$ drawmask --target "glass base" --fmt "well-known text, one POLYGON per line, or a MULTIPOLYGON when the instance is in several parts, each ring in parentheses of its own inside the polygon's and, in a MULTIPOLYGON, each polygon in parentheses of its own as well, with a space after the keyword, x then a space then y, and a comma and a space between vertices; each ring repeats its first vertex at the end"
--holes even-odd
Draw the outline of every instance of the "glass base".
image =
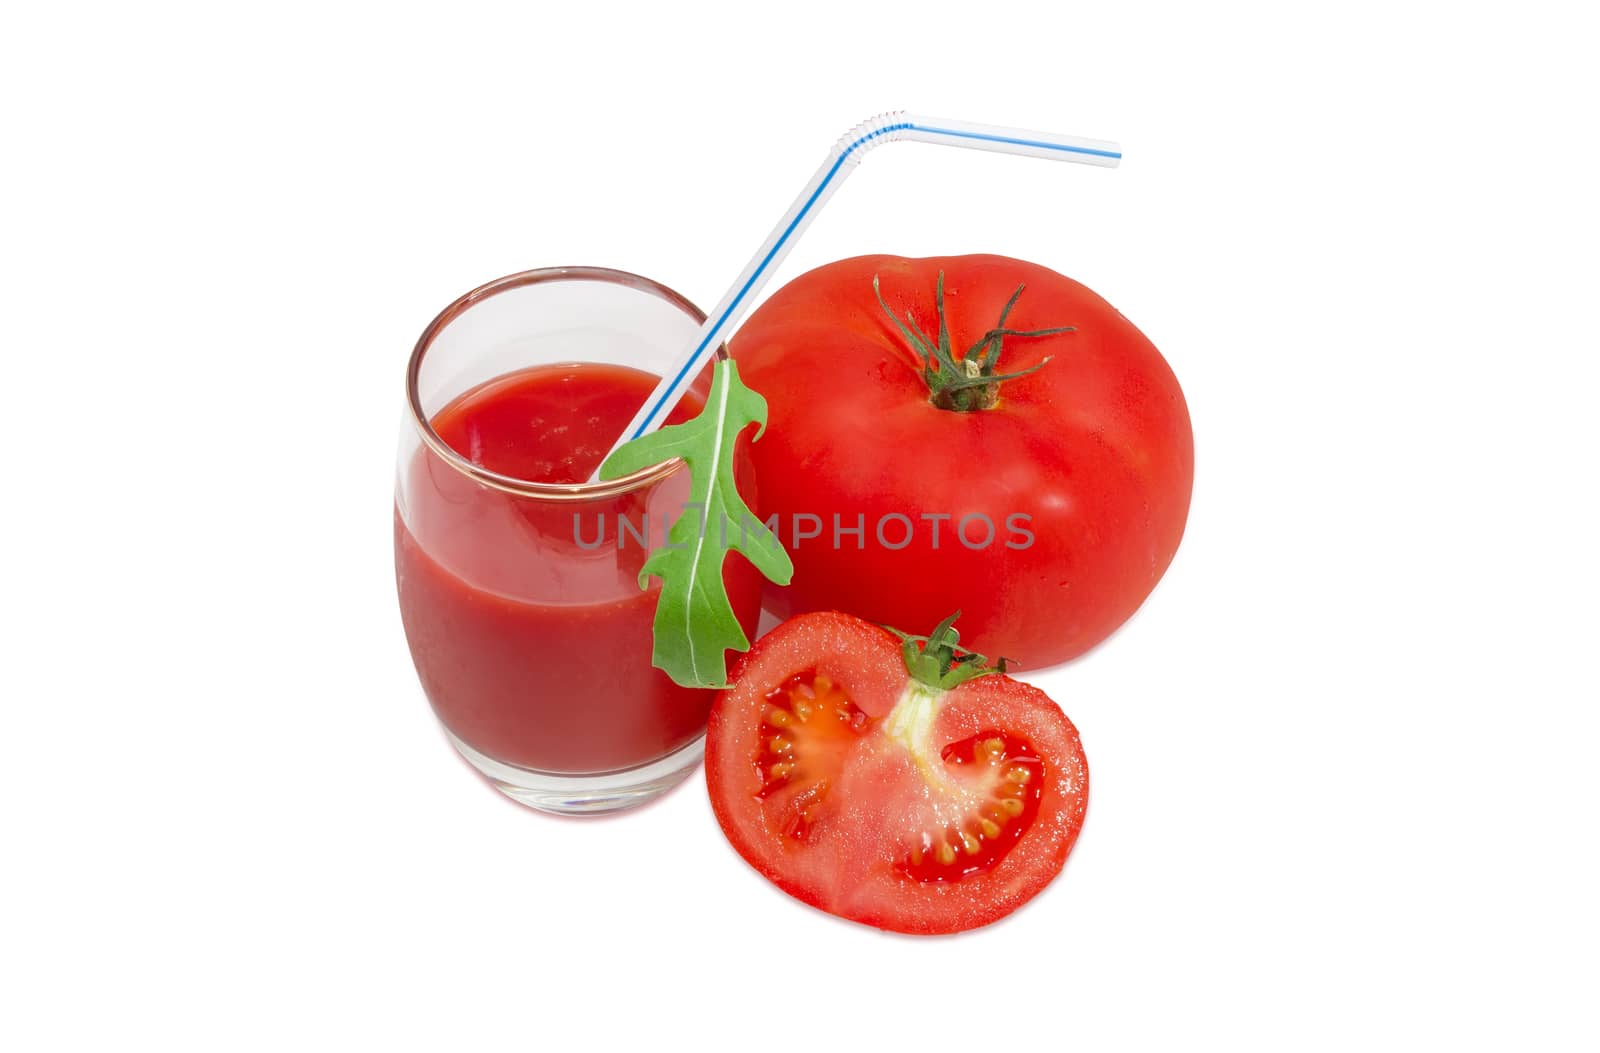
POLYGON ((461 755, 499 790, 517 803, 545 812, 563 815, 596 815, 624 810, 649 802, 683 780, 703 760, 705 741, 703 734, 676 751, 648 764, 624 770, 592 774, 559 774, 536 771, 502 763, 480 753, 446 730, 446 735, 461 755))

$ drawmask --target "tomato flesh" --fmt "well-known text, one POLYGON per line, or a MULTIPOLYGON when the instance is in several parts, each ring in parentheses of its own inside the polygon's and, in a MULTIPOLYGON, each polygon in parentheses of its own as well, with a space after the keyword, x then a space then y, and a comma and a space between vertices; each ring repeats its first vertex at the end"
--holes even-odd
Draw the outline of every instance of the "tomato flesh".
POLYGON ((905 933, 957 932, 999 919, 1033 896, 1059 872, 1078 833, 1087 803, 1087 766, 1073 725, 1041 691, 1001 675, 986 676, 944 691, 907 678, 897 639, 879 627, 847 615, 823 611, 793 618, 756 643, 713 708, 707 746, 706 773, 717 818, 739 854, 780 887, 807 903, 852 920, 905 933))

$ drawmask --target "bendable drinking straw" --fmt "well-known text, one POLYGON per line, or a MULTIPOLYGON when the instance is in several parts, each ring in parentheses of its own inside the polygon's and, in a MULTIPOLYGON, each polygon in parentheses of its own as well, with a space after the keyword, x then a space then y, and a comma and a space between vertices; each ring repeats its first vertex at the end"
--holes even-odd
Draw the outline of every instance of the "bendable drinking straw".
POLYGON ((1122 157, 1118 143, 892 112, 863 121, 840 138, 835 147, 701 327, 692 346, 672 366, 616 442, 614 448, 657 429, 757 293, 765 284, 810 222, 867 151, 881 143, 909 140, 1115 168, 1122 157))

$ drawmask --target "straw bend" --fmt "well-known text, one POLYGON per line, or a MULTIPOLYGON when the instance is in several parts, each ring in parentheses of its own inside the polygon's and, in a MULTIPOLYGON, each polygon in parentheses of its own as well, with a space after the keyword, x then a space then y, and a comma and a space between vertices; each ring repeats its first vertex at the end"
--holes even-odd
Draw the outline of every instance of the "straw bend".
POLYGON ((868 150, 884 142, 908 140, 948 145, 1115 168, 1121 160, 1120 147, 1115 142, 915 115, 900 111, 892 111, 869 119, 856 126, 839 139, 834 151, 854 166, 868 150))
POLYGON ((910 140, 1115 168, 1121 157, 1120 147, 1113 142, 921 116, 895 111, 865 120, 845 133, 703 324, 692 346, 669 370, 616 442, 618 446, 658 428, 669 410, 676 404, 808 225, 843 180, 872 148, 887 142, 910 140))

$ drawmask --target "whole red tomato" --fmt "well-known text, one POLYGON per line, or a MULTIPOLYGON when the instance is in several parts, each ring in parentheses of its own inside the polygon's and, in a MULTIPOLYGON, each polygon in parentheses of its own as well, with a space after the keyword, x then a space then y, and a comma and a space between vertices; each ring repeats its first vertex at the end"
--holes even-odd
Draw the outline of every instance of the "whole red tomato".
POLYGON ((753 314, 730 345, 746 382, 769 401, 766 435, 752 446, 763 516, 772 516, 796 566, 792 586, 769 590, 768 605, 782 616, 835 608, 889 625, 929 625, 959 607, 973 648, 1037 667, 1077 656, 1108 636, 1140 606, 1170 564, 1184 530, 1193 479, 1193 434, 1184 397, 1166 360, 1134 325, 1086 286, 1038 265, 991 254, 913 259, 881 255, 842 259, 789 282, 753 314))

